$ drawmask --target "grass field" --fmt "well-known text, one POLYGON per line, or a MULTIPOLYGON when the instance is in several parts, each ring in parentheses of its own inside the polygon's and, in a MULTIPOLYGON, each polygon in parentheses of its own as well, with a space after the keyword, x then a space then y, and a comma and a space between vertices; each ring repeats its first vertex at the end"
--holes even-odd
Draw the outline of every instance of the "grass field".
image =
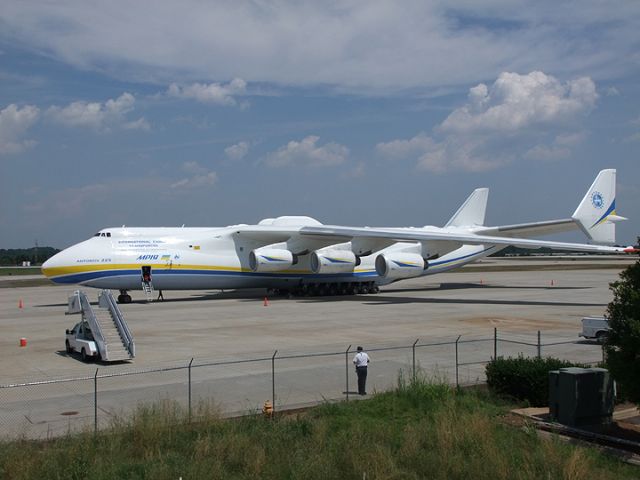
POLYGON ((41 275, 41 269, 38 265, 38 267, 0 267, 0 276, 12 276, 33 275, 41 275))
POLYGON ((261 478, 274 479, 419 479, 624 479, 638 478, 640 471, 591 449, 574 446, 558 440, 541 438, 528 424, 514 426, 508 420, 508 405, 481 392, 457 391, 445 385, 420 383, 364 400, 323 405, 300 414, 280 416, 273 419, 253 416, 228 420, 221 419, 212 408, 201 406, 190 424, 184 411, 171 402, 140 408, 133 418, 115 420, 112 428, 95 436, 90 432, 44 442, 22 441, 0 444, 0 479, 46 479, 109 479, 116 478, 139 479, 261 478))

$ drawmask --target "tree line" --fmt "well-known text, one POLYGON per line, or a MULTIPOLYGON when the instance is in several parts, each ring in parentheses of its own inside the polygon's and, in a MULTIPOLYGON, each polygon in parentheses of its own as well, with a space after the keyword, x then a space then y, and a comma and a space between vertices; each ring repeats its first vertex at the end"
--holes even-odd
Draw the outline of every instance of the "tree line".
POLYGON ((40 265, 48 259, 60 251, 61 250, 51 247, 33 247, 25 249, 0 249, 0 266, 17 266, 26 261, 31 262, 31 265, 40 265))

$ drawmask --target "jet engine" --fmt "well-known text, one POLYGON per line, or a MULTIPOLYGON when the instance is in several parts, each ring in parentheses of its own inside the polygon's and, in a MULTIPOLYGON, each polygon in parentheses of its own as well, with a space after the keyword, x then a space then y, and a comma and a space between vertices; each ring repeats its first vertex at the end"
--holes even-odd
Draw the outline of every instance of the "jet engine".
POLYGON ((342 273, 351 273, 356 265, 356 256, 352 251, 348 250, 324 249, 313 251, 310 256, 310 265, 313 273, 331 274, 342 273))
POLYGON ((377 255, 375 262, 376 273, 381 277, 391 279, 398 279, 416 277, 421 275, 428 267, 428 263, 421 255, 413 253, 393 252, 377 255))
POLYGON ((251 251, 249 255, 249 264, 252 271, 257 272, 273 272, 285 270, 292 266, 294 262, 294 257, 292 252, 286 249, 260 248, 251 251))

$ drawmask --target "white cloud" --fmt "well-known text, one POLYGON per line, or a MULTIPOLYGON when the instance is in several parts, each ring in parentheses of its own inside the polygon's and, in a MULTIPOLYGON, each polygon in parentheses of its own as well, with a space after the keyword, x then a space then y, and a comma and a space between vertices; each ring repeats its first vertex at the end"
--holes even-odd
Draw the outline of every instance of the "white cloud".
POLYGON ((40 112, 37 107, 29 105, 20 108, 14 104, 10 104, 0 112, 0 155, 18 153, 36 144, 33 140, 22 139, 30 127, 36 122, 39 117, 40 112))
POLYGON ((187 161, 182 166, 183 170, 191 175, 191 176, 183 178, 171 184, 169 188, 176 189, 195 189, 214 185, 218 179, 217 173, 215 171, 211 171, 194 161, 187 161))
POLYGON ((418 168, 441 174, 449 170, 474 171, 491 170, 512 162, 521 157, 530 160, 557 160, 570 157, 573 148, 584 140, 586 134, 571 132, 578 123, 579 116, 590 112, 598 97, 595 84, 590 78, 584 77, 562 83, 552 76, 536 71, 525 75, 503 72, 491 86, 483 84, 470 88, 467 103, 454 111, 430 134, 423 132, 409 139, 400 139, 378 144, 375 149, 381 156, 392 159, 416 158, 418 168), (553 142, 540 142, 540 137, 553 138, 553 142))
POLYGON ((595 104, 598 95, 593 81, 586 77, 570 81, 563 84, 555 78, 535 70, 527 75, 503 72, 489 89, 484 83, 470 89, 467 104, 453 111, 442 124, 440 128, 444 132, 464 133, 483 132, 510 132, 533 126, 561 121, 583 112, 589 111, 595 104))
POLYGON ((128 122, 123 124, 123 128, 129 130, 140 130, 149 131, 151 130, 151 126, 147 120, 143 117, 141 117, 134 121, 128 122))
POLYGON ((436 173, 444 173, 451 170, 458 170, 474 172, 490 170, 508 163, 504 154, 492 155, 487 151, 485 139, 470 136, 450 135, 439 141, 422 132, 408 140, 396 140, 386 143, 379 143, 376 147, 377 152, 386 159, 400 159, 409 158, 416 159, 417 169, 430 171, 436 173))
MULTIPOLYGON (((219 105, 230 106, 238 105, 237 101, 234 97, 245 93, 246 89, 246 82, 238 77, 226 84, 214 83, 206 84, 196 83, 186 86, 180 86, 176 83, 172 83, 167 90, 167 95, 178 98, 189 99, 193 99, 199 102, 219 105)), ((248 104, 242 103, 239 105, 243 108, 248 104)))
POLYGON ((609 76, 636 70, 639 46, 637 2, 585 0, 578 3, 543 0, 536 2, 496 0, 489 2, 451 1, 406 1, 399 9, 397 3, 384 0, 361 2, 257 2, 249 0, 222 2, 181 1, 97 2, 70 0, 61 4, 57 2, 4 1, 0 16, 10 43, 31 45, 73 66, 103 71, 121 79, 150 79, 169 83, 178 79, 215 79, 240 77, 251 83, 270 82, 287 85, 336 85, 360 92, 368 88, 387 89, 466 84, 495 76, 495 72, 507 70, 529 71, 539 69, 576 77, 590 71, 609 76))
POLYGON ((423 132, 408 140, 401 139, 395 140, 385 143, 379 143, 375 146, 378 153, 385 157, 393 159, 401 159, 431 150, 433 148, 435 141, 423 132))
POLYGON ((611 86, 605 89, 605 95, 608 96, 619 96, 620 94, 619 90, 615 87, 611 86))
POLYGON ((249 150, 249 143, 242 141, 238 143, 225 148, 225 155, 229 158, 235 160, 239 160, 245 157, 249 150))
POLYGON ((108 131, 115 127, 120 127, 126 129, 136 129, 149 130, 151 125, 143 118, 133 121, 127 121, 126 115, 134 110, 135 98, 132 94, 126 92, 116 99, 110 99, 103 103, 79 101, 73 102, 65 107, 52 106, 46 112, 47 117, 53 121, 69 127, 85 127, 94 129, 98 131, 108 131))
POLYGON ((343 163, 346 159, 349 153, 349 149, 342 145, 333 142, 325 144, 321 146, 316 145, 319 139, 319 136, 308 136, 300 141, 290 141, 287 145, 280 147, 277 151, 267 154, 265 163, 269 166, 276 167, 292 166, 295 165, 313 167, 324 167, 336 165, 343 163))
POLYGON ((440 142, 435 142, 419 156, 417 164, 418 169, 425 170, 436 173, 443 173, 450 170, 458 170, 470 172, 478 172, 492 170, 508 163, 508 159, 505 154, 492 152, 487 147, 484 140, 472 137, 449 136, 440 142))
POLYGON ((580 132, 576 133, 569 133, 556 136, 553 142, 549 145, 540 144, 535 146, 530 149, 523 155, 525 159, 545 161, 555 161, 564 159, 570 157, 573 147, 583 142, 586 137, 585 132, 580 132))
POLYGON ((366 166, 365 162, 359 161, 352 169, 345 171, 341 176, 342 179, 345 180, 355 179, 364 177, 366 174, 366 166))

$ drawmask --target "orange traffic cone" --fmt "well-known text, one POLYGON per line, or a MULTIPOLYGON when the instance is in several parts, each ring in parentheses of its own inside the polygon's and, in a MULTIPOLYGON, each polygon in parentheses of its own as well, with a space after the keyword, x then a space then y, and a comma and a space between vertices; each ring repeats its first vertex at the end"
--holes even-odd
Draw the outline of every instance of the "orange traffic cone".
POLYGON ((18 307, 19 309, 23 309, 23 300, 21 299, 19 299, 18 307))
POLYGON ((267 297, 265 295, 264 300, 263 306, 269 306, 269 301, 267 297))

